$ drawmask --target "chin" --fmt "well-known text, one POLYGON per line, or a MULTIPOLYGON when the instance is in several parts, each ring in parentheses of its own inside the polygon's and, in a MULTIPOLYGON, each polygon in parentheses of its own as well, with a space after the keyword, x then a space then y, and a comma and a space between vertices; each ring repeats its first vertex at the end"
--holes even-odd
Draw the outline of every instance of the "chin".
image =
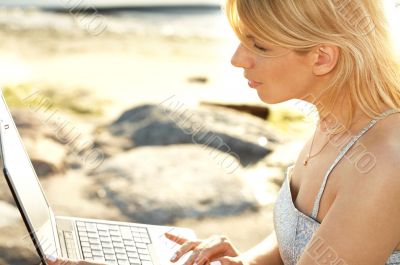
POLYGON ((271 95, 264 95, 259 92, 258 91, 258 95, 261 101, 268 104, 278 104, 284 102, 285 102, 291 99, 292 98, 275 97, 271 97, 271 95))

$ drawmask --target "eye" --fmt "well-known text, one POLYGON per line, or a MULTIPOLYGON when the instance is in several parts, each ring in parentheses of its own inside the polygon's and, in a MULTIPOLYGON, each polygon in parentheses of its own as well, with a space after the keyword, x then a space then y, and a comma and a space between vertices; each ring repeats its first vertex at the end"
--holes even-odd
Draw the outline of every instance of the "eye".
POLYGON ((253 44, 255 48, 262 52, 265 52, 269 50, 261 46, 254 42, 254 44, 253 44))

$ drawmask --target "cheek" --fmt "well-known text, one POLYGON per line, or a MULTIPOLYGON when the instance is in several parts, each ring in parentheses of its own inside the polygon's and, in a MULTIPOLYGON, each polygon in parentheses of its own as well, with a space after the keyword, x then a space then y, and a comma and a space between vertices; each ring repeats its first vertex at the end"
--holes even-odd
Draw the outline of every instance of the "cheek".
POLYGON ((287 58, 289 59, 281 60, 271 61, 269 65, 265 65, 263 68, 265 84, 269 84, 278 88, 288 90, 297 89, 295 88, 301 89, 309 86, 312 79, 312 75, 310 75, 310 70, 306 66, 291 58, 287 58))
POLYGON ((311 80, 307 69, 301 65, 287 60, 288 61, 282 61, 272 64, 272 62, 268 65, 264 65, 262 73, 260 72, 262 79, 259 80, 264 84, 257 89, 257 91, 259 96, 264 102, 272 104, 281 102, 296 98, 301 98, 310 91, 311 80))

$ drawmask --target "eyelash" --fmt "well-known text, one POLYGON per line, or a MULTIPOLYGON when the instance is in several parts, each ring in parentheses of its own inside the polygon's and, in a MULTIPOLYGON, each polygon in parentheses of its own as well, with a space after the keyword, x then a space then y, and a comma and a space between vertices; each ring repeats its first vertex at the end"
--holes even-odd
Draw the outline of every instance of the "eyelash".
POLYGON ((267 50, 267 49, 260 46, 255 43, 254 42, 254 47, 259 50, 263 52, 266 52, 267 50))

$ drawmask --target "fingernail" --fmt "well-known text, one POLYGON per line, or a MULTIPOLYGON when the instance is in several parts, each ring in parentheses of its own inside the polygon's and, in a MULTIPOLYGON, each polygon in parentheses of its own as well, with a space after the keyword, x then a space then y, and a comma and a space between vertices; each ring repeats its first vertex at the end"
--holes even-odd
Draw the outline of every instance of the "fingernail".
POLYGON ((46 259, 47 259, 52 262, 53 262, 57 261, 57 257, 50 255, 46 255, 46 259))
POLYGON ((212 265, 222 265, 220 261, 213 261, 209 264, 212 265))
POLYGON ((176 258, 177 257, 177 253, 176 253, 171 257, 170 261, 174 261, 176 258))

